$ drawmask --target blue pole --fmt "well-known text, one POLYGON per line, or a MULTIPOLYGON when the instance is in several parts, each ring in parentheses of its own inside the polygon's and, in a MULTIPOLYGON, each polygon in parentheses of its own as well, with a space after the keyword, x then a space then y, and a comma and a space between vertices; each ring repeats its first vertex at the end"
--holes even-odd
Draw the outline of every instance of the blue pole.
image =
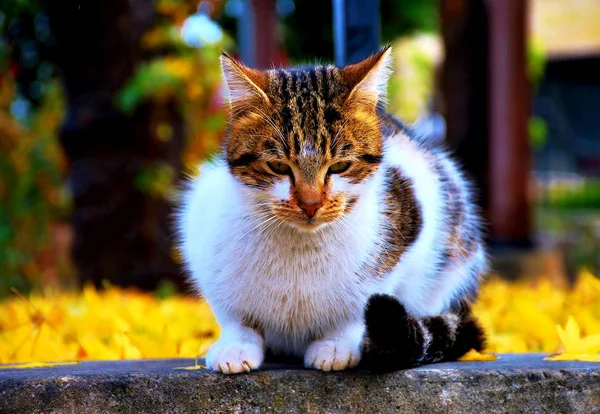
POLYGON ((254 20, 253 15, 254 11, 252 5, 249 0, 240 0, 242 11, 238 16, 238 31, 237 38, 239 54, 241 59, 247 66, 254 67, 256 66, 256 56, 254 48, 255 47, 254 30, 254 20))
POLYGON ((333 0, 333 18, 334 40, 334 46, 335 62, 338 67, 344 66, 346 62, 346 30, 345 32, 346 25, 345 0, 333 0))
POLYGON ((335 59, 336 65, 341 67, 347 64, 357 63, 378 50, 380 46, 380 13, 379 0, 332 0, 334 27, 335 59))

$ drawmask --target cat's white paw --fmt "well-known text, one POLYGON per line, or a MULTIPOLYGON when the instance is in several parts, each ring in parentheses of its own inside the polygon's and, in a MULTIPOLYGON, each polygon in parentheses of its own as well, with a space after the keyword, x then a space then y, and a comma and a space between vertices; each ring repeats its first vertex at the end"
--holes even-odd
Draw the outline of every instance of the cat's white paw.
POLYGON ((235 342, 219 340, 215 343, 206 356, 206 362, 209 368, 225 374, 233 374, 252 371, 259 368, 263 361, 264 357, 264 352, 261 346, 254 343, 235 342))
POLYGON ((338 371, 357 366, 360 361, 361 355, 359 342, 346 340, 320 340, 312 343, 308 348, 305 355, 304 361, 305 367, 326 371, 338 371))

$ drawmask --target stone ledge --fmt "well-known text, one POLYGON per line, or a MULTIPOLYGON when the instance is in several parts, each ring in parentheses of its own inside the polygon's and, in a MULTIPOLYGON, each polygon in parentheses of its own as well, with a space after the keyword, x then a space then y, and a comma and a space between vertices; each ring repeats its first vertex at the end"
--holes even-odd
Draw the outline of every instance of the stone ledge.
POLYGON ((262 371, 236 376, 227 376, 205 371, 175 371, 174 367, 193 365, 193 359, 84 362, 80 365, 20 370, 0 370, 0 413, 52 412, 91 413, 120 412, 207 412, 214 413, 237 412, 406 412, 410 413, 463 412, 578 412, 585 413, 600 412, 600 364, 576 362, 545 362, 542 354, 507 354, 492 362, 456 362, 431 365, 390 374, 376 375, 361 371, 324 373, 278 365, 268 365, 262 371))

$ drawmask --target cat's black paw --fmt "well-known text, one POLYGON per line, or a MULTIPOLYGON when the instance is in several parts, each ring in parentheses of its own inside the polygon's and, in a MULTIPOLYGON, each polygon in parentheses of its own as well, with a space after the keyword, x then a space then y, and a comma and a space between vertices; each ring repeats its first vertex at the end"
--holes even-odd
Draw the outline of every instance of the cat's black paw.
POLYGON ((424 349, 423 350, 424 340, 423 335, 417 321, 407 313, 403 305, 394 297, 387 295, 374 295, 369 298, 365 311, 365 322, 367 335, 365 343, 364 358, 365 366, 376 371, 393 371, 418 365, 418 361, 423 357, 424 349))
POLYGON ((485 334, 483 329, 470 313, 468 316, 463 319, 457 328, 455 335, 455 341, 448 355, 448 360, 456 360, 472 349, 479 351, 483 350, 485 347, 485 334))

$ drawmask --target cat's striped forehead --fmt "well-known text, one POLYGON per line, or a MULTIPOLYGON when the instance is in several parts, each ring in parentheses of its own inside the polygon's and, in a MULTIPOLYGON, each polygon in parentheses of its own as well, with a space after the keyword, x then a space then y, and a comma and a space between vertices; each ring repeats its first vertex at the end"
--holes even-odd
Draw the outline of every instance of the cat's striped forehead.
POLYGON ((318 66, 314 67, 272 70, 268 72, 269 84, 267 93, 274 107, 273 111, 281 128, 286 131, 290 146, 286 146, 287 156, 296 156, 307 158, 314 156, 323 156, 330 157, 335 156, 338 149, 333 139, 339 127, 338 122, 342 119, 344 98, 348 94, 348 89, 339 73, 339 69, 332 66, 318 66))
POLYGON ((339 69, 331 65, 327 66, 317 66, 293 68, 271 70, 267 72, 269 79, 269 92, 270 96, 279 98, 284 101, 299 97, 310 98, 317 98, 321 100, 332 100, 342 96, 348 92, 345 82, 340 76, 339 69))

